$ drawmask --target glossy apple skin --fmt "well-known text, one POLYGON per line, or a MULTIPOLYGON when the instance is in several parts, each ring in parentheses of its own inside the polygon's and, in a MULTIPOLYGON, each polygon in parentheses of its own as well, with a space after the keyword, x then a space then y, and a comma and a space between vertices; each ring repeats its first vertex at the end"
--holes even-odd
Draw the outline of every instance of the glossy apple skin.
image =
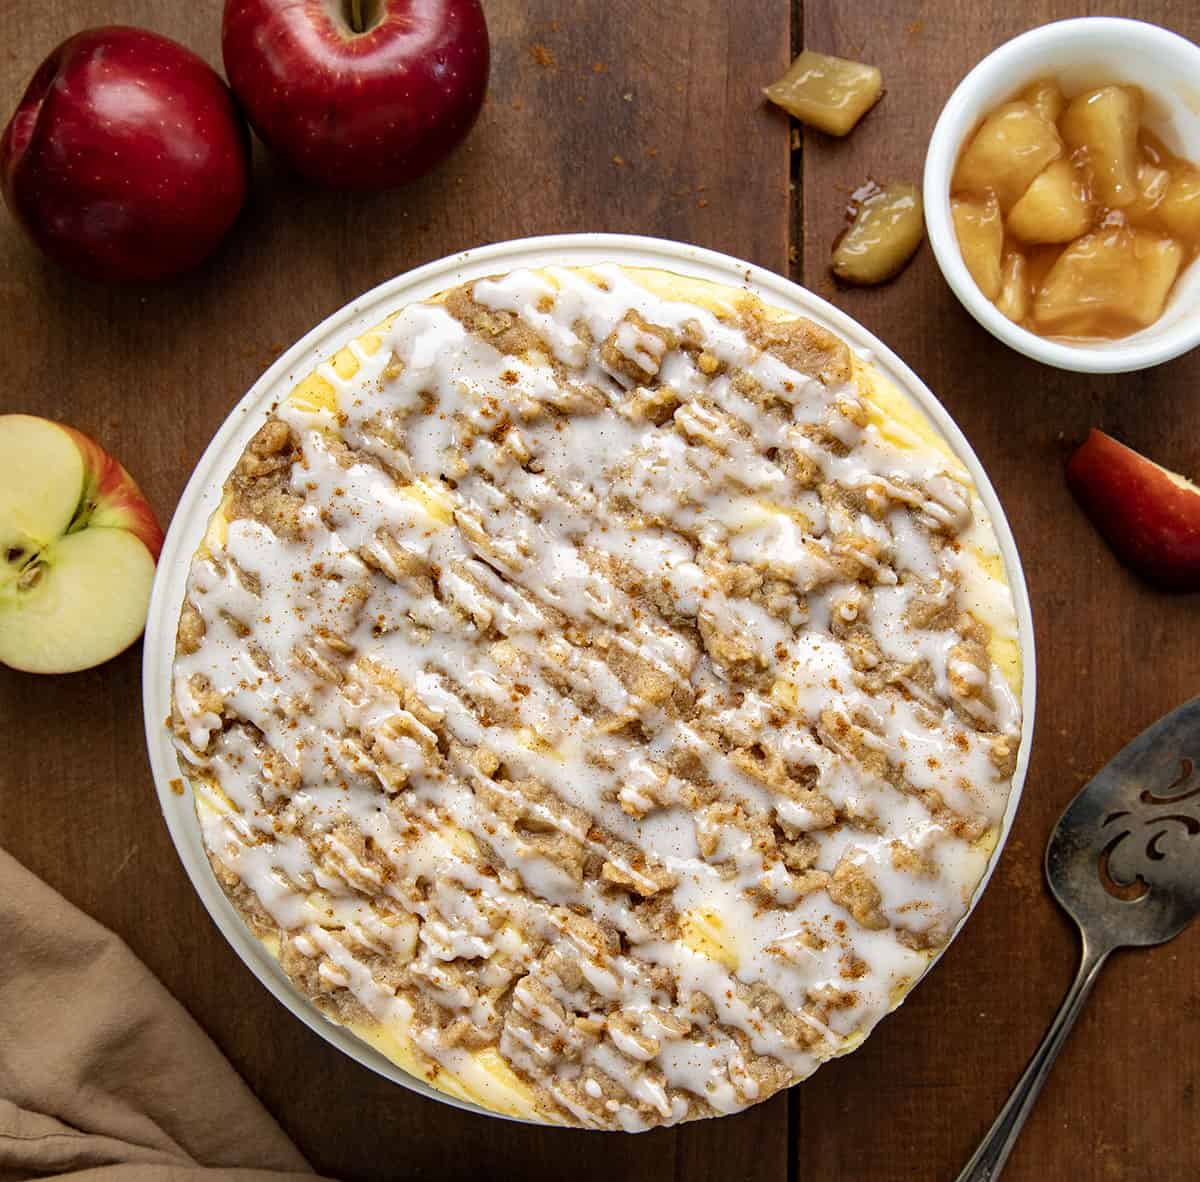
POLYGON ((112 26, 83 31, 58 46, 39 67, 0 141, 0 183, 6 203, 37 245, 54 260, 89 278, 111 281, 154 281, 190 268, 209 255, 233 224, 246 199, 249 174, 249 135, 231 94, 219 76, 201 58, 174 41, 142 29, 112 26))
POLYGON ((1166 470, 1097 429, 1092 429, 1086 441, 1075 452, 1067 463, 1067 480, 1076 498, 1118 557, 1134 571, 1166 590, 1200 591, 1200 488, 1178 484, 1166 470))
POLYGON ((364 0, 364 9, 379 8, 380 20, 369 31, 355 35, 343 14, 347 0, 225 0, 222 43, 226 74, 256 133, 300 175, 325 187, 366 190, 394 187, 426 173, 450 153, 471 129, 485 97, 489 68, 489 39, 480 0, 364 0))

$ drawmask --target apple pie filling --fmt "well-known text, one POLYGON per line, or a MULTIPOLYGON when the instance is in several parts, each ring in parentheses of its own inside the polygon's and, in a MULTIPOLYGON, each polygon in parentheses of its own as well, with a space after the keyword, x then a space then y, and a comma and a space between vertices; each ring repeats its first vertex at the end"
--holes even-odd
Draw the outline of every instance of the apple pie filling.
POLYGON ((734 1111, 763 1099, 857 1044, 917 978, 960 920, 985 869, 1007 800, 1020 731, 1015 621, 992 530, 964 469, 918 415, 829 332, 735 292, 659 274, 605 268, 511 273, 408 306, 321 367, 275 410, 242 455, 192 568, 176 648, 172 724, 216 876, 249 925, 316 1006, 435 1087, 499 1111, 550 1122, 631 1130, 734 1111))
POLYGON ((1011 320, 1037 334, 1065 339, 1116 339, 1148 327, 1163 315, 1178 280, 1200 250, 1200 167, 1172 154, 1140 121, 1147 99, 1138 87, 1107 84, 1067 99, 1055 78, 1042 78, 987 116, 960 154, 952 181, 952 218, 963 260, 983 295, 1011 320))

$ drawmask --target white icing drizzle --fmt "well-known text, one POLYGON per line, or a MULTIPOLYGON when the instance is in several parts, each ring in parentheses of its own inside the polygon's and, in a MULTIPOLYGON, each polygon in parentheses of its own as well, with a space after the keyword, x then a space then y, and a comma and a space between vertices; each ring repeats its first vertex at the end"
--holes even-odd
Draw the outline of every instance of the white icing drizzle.
POLYGON ((238 881, 310 972, 303 987, 406 1034, 420 1053, 490 1103, 505 1089, 474 1052, 489 1045, 534 1088, 545 1119, 630 1130, 744 1107, 811 1071, 884 1015, 962 915, 988 860, 977 839, 1000 821, 1009 788, 994 751, 1019 739, 1019 707, 1004 678, 952 620, 921 627, 913 612, 967 608, 998 637, 1016 638, 1010 595, 970 554, 996 552, 990 526, 963 475, 932 447, 892 445, 864 417, 854 383, 823 384, 755 345, 744 329, 691 302, 662 299, 615 269, 513 274, 473 285, 474 301, 534 331, 550 355, 506 356, 436 303, 402 309, 350 380, 322 365, 336 409, 279 408, 299 447, 285 490, 298 500, 297 537, 243 516, 192 563, 187 602, 205 626, 198 648, 177 653, 174 673, 177 749, 198 790, 204 839, 218 866, 238 881), (641 414, 639 399, 663 390, 676 400, 663 416, 641 414), (800 482, 783 455, 815 465, 816 477, 800 482))

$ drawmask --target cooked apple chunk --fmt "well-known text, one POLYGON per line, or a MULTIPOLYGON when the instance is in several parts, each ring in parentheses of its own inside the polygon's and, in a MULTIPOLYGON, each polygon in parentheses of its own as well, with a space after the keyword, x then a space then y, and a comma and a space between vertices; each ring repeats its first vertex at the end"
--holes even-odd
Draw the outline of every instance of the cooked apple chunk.
POLYGON ((1056 124, 1066 106, 1066 99, 1060 86, 1054 78, 1042 78, 1032 83, 1021 93, 1020 98, 1032 105, 1047 122, 1056 124))
POLYGON ((1175 173, 1168 184, 1158 211, 1163 222, 1171 233, 1186 240, 1193 248, 1200 247, 1200 169, 1188 168, 1175 173))
POLYGON ((989 300, 995 300, 1001 289, 1001 259, 1004 231, 1003 222, 996 196, 990 193, 981 199, 956 198, 950 203, 956 236, 964 262, 983 295, 989 300))
POLYGON ((871 194, 858 203, 853 222, 835 244, 831 267, 838 277, 850 283, 872 285, 886 281, 902 270, 920 244, 924 231, 922 198, 914 184, 898 182, 871 194))
POLYGON ((1161 315, 1184 260, 1184 252, 1180 244, 1172 238, 1145 231, 1133 230, 1134 252, 1140 282, 1138 286, 1138 301, 1135 307, 1135 315, 1140 325, 1145 326, 1154 322, 1161 315))
POLYGON ((763 91, 767 97, 802 122, 836 136, 845 136, 882 95, 882 76, 878 67, 805 50, 793 62, 786 74, 763 91))
POLYGON ((999 294, 995 299, 996 308, 1010 320, 1019 324, 1027 318, 1029 310, 1029 286, 1027 261, 1023 254, 1013 251, 1005 254, 1001 267, 1001 278, 999 294))
POLYGON ((1091 226, 1092 211, 1087 189, 1070 160, 1060 159, 1050 164, 1034 178, 1025 192, 1008 213, 1007 227, 1013 235, 1029 243, 1065 243, 1085 233, 1091 226))
POLYGON ((1084 235, 1064 250, 1046 277, 1033 303, 1033 319, 1041 330, 1067 335, 1094 337, 1115 337, 1147 326, 1159 317, 1183 259, 1183 249, 1172 239, 1151 232, 1119 227, 1084 235))
POLYGON ((952 219, 962 255, 983 294, 1006 316, 1029 330, 1051 336, 1114 339, 1141 330, 1161 314, 1179 274, 1200 255, 1200 166, 1176 156, 1151 128, 1139 125, 1145 98, 1139 87, 1115 84, 1096 86, 1069 100, 1056 79, 1041 77, 989 114, 962 148, 951 186, 952 219), (991 224, 988 198, 997 201, 1003 227, 991 224))
POLYGON ((1157 221, 1157 211, 1167 191, 1172 176, 1168 170, 1144 159, 1139 162, 1136 176, 1137 194, 1133 202, 1123 210, 1127 222, 1140 226, 1148 221, 1157 221))
POLYGON ((1142 103, 1142 93, 1135 87, 1108 85, 1085 93, 1072 100, 1063 115, 1060 126, 1064 140, 1073 149, 1084 149, 1094 178, 1097 195, 1110 208, 1119 209, 1131 204, 1137 197, 1138 134, 1142 103))
POLYGON ((952 185, 954 191, 981 197, 990 191, 995 193, 1002 211, 1007 212, 1023 194, 1033 179, 1051 162, 1063 155, 1063 145, 1055 128, 1028 102, 1014 101, 1003 105, 987 117, 959 158, 952 185))

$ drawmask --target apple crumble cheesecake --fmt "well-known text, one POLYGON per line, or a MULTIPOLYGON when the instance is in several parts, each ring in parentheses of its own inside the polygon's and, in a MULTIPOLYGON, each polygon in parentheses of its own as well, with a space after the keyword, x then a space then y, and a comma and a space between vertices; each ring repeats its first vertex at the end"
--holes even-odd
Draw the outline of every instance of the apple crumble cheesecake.
POLYGON ((1020 739, 1020 658, 1013 604, 992 528, 965 469, 915 406, 826 329, 735 290, 657 271, 604 267, 516 272, 470 283, 402 309, 323 364, 274 409, 239 459, 192 566, 177 636, 171 725, 217 880, 299 991, 329 1017, 435 1088, 502 1113, 553 1123, 631 1131, 744 1109, 857 1045, 913 984, 963 916, 996 843, 1020 739))

